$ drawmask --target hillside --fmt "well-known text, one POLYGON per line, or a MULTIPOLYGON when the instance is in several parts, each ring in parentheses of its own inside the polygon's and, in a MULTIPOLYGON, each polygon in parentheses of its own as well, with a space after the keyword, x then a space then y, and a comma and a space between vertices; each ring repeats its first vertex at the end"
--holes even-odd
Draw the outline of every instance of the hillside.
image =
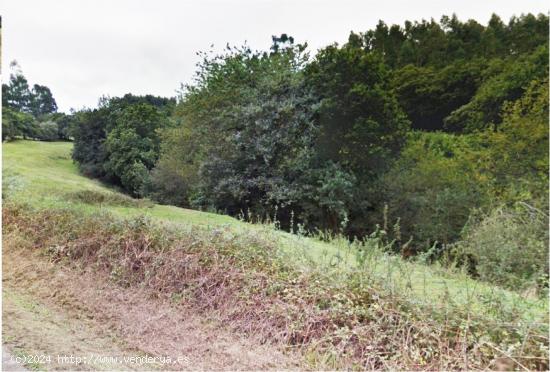
MULTIPOLYGON (((105 280, 127 288, 146 289, 185 304, 185 296, 195 293, 200 298, 189 298, 189 306, 201 306, 198 300, 219 304, 201 309, 202 317, 229 320, 228 330, 256 334, 276 345, 290 345, 309 365, 331 367, 356 366, 424 368, 428 366, 449 368, 463 362, 475 367, 527 364, 538 368, 548 354, 547 324, 548 306, 546 301, 481 283, 437 265, 430 266, 389 255, 382 251, 380 241, 373 237, 360 244, 338 239, 328 242, 278 231, 271 225, 249 224, 227 216, 153 204, 149 201, 132 199, 80 174, 70 158, 71 143, 17 141, 3 144, 4 239, 5 245, 14 249, 12 244, 6 244, 6 239, 28 240, 41 259, 47 254, 55 264, 50 272, 60 269, 77 272, 84 267, 95 267, 102 279, 102 246, 70 257, 80 238, 93 237, 85 225, 96 226, 95 231, 107 231, 121 239, 131 233, 150 234, 131 221, 138 221, 151 231, 150 255, 129 271, 125 271, 128 251, 121 257, 122 241, 103 236, 100 240, 112 250, 108 265, 121 261, 119 277, 107 276, 105 280), (188 279, 208 282, 214 266, 220 269, 229 264, 240 271, 218 291, 182 292, 175 284, 159 287, 158 280, 172 280, 174 275, 152 266, 156 256, 163 257, 174 250, 173 243, 192 238, 199 240, 189 246, 192 253, 200 257, 205 253, 190 247, 203 246, 218 252, 205 261, 199 260, 202 270, 188 279), (411 348, 402 350, 403 359, 384 360, 384 349, 399 338, 406 323, 410 333, 421 332, 403 342, 411 348), (376 330, 386 329, 388 340, 373 340, 370 348, 367 341, 359 341, 369 334, 368 326, 376 330), (391 308, 397 318, 368 322, 371 315, 363 313, 368 309, 377 313, 391 308), (242 312, 249 307, 246 297, 253 301, 267 301, 244 322, 242 312), (440 340, 422 339, 422 332, 437 330, 440 340), (469 339, 468 328, 474 335, 480 330, 491 333, 486 337, 469 339), (250 287, 250 282, 265 285, 272 281, 273 289, 250 287), (432 353, 425 351, 446 341, 448 350, 434 349, 432 353), (460 345, 465 347, 472 360, 465 359, 461 350, 452 350, 460 345), (54 246, 70 250, 60 257, 54 246), (327 316, 333 319, 331 328, 323 325, 327 316), (274 329, 257 328, 262 321, 274 329), (368 295, 367 303, 353 296, 368 295), (299 298, 290 297, 288 291, 300 294, 299 298), (465 335, 456 334, 458 329, 467 330, 465 335), (283 313, 289 320, 280 323, 283 313), (351 295, 347 300, 337 296, 351 295), (227 301, 227 308, 218 305, 227 301), (372 360, 365 359, 370 352, 372 360)), ((25 292, 20 284, 8 290, 25 292)), ((32 277, 24 282, 26 286, 34 286, 32 277)), ((13 270, 4 273, 10 281, 13 270)), ((159 258, 161 267, 167 264, 159 258)), ((3 296, 14 296, 5 291, 3 296)))

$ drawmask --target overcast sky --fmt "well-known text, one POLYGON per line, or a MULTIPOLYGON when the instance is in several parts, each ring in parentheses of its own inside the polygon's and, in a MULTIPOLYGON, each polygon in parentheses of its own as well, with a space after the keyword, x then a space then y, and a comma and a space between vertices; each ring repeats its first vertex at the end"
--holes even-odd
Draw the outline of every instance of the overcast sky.
POLYGON ((294 36, 297 42, 307 41, 313 50, 333 42, 345 42, 350 31, 362 32, 374 27, 380 18, 389 24, 396 23, 402 24, 405 20, 440 19, 441 15, 456 13, 461 20, 473 18, 485 25, 493 11, 507 21, 510 16, 525 13, 548 13, 547 1, 540 0, 447 0, 379 0, 375 1, 365 0, 194 0, 190 1, 178 0, 1 0, 3 80, 7 80, 9 61, 16 59, 31 84, 38 83, 50 87, 61 111, 67 111, 71 108, 94 107, 101 95, 119 96, 128 93, 174 96, 181 83, 190 82, 198 59, 195 52, 208 49, 212 43, 220 51, 228 42, 233 45, 246 41, 255 49, 268 49, 271 42, 271 36, 286 33, 294 36))

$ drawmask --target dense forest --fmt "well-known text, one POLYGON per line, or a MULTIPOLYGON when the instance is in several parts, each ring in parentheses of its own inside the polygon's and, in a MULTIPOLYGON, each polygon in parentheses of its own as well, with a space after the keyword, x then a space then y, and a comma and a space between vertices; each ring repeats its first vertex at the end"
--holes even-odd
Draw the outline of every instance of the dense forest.
POLYGON ((467 266, 472 276, 510 288, 523 288, 548 282, 548 16, 527 14, 505 22, 494 14, 486 26, 473 20, 461 21, 455 16, 390 26, 380 21, 374 30, 350 34, 345 45, 331 44, 311 55, 306 45, 285 34, 273 38, 270 51, 256 51, 247 46, 228 47, 223 54, 202 53, 193 84, 183 85, 177 98, 130 95, 101 99, 97 108, 60 114, 48 87, 29 84, 20 71, 13 73, 8 84, 3 85, 2 139, 74 140, 73 158, 84 174, 113 184, 135 197, 146 197, 162 203, 229 214, 253 222, 274 222, 279 228, 294 232, 340 234, 355 240, 377 233, 393 253, 467 266))

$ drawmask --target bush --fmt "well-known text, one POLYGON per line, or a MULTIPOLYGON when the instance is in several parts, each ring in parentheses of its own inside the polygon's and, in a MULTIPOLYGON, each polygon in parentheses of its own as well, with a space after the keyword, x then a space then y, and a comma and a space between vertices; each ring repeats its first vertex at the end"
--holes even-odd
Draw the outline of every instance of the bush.
POLYGON ((35 137, 34 136, 36 125, 34 117, 30 114, 18 111, 6 106, 7 107, 2 107, 2 141, 12 140, 18 137, 29 138, 35 137))
POLYGON ((503 108, 502 113, 503 120, 498 131, 493 131, 486 133, 489 150, 488 158, 485 162, 487 171, 491 173, 494 179, 494 193, 505 203, 511 204, 522 201, 544 209, 548 204, 548 176, 549 162, 548 147, 549 141, 548 124, 549 110, 548 105, 549 99, 548 78, 541 80, 533 80, 529 85, 524 95, 516 101, 507 103, 503 108))
POLYGON ((67 195, 68 199, 74 201, 89 204, 100 204, 112 206, 133 207, 137 208, 148 207, 154 207, 153 203, 146 199, 134 199, 125 195, 117 193, 107 193, 90 190, 82 190, 80 191, 72 192, 67 195))
POLYGON ((471 160, 479 157, 480 148, 473 137, 459 136, 443 133, 431 133, 413 132, 399 158, 393 165, 391 170, 382 177, 379 187, 379 195, 382 195, 382 200, 378 201, 377 214, 377 222, 381 221, 383 216, 383 205, 388 204, 388 221, 400 219, 401 233, 405 241, 413 236, 413 247, 418 251, 430 248, 435 243, 448 244, 457 240, 465 223, 467 222, 471 209, 485 204, 487 196, 486 181, 478 171, 476 162, 471 160))
POLYGON ((57 122, 50 121, 47 121, 38 123, 36 133, 36 138, 40 140, 47 141, 54 141, 59 139, 58 126, 57 122))
POLYGON ((499 303, 501 312, 490 316, 483 307, 473 312, 450 299, 445 307, 435 306, 407 297, 406 292, 394 291, 385 278, 382 283, 368 272, 378 261, 375 251, 380 245, 380 235, 372 235, 366 243, 362 262, 365 270, 342 271, 333 265, 303 266, 301 261, 290 261, 278 254, 277 243, 254 230, 235 230, 190 227, 186 229, 158 225, 143 217, 122 221, 107 213, 89 215, 66 209, 37 210, 27 205, 7 203, 2 211, 5 224, 4 239, 28 243, 11 245, 11 249, 36 249, 47 255, 55 265, 92 268, 98 276, 107 277, 120 286, 146 290, 150 295, 176 301, 183 299, 184 303, 206 319, 212 316, 241 333, 255 336, 266 342, 279 343, 308 356, 313 369, 392 369, 405 370, 512 369, 518 364, 526 369, 548 370, 547 325, 523 318, 525 312, 509 310, 508 304, 499 303))
POLYGON ((544 212, 534 208, 525 203, 518 203, 515 208, 498 207, 488 214, 474 215, 464 229, 462 241, 456 244, 455 251, 460 256, 466 255, 473 258, 477 275, 483 280, 513 289, 529 289, 535 287, 548 286, 548 215, 544 212))
POLYGON ((133 196, 142 196, 143 187, 148 182, 149 172, 153 167, 158 157, 160 143, 157 133, 157 129, 165 125, 166 121, 157 108, 148 104, 137 104, 122 110, 115 121, 111 123, 114 127, 109 132, 104 143, 107 157, 104 168, 108 175, 120 181, 121 186, 133 196))
POLYGON ((457 109, 444 119, 446 129, 452 131, 461 131, 470 133, 497 125, 502 121, 501 110, 505 103, 519 99, 524 93, 530 82, 534 79, 542 79, 548 75, 548 46, 540 46, 533 54, 520 57, 515 63, 506 63, 495 68, 503 70, 487 79, 478 90, 473 98, 468 103, 457 109))
POLYGON ((98 178, 122 187, 133 196, 143 196, 142 191, 145 184, 149 182, 149 170, 153 168, 157 160, 160 146, 157 130, 167 125, 172 105, 174 100, 158 97, 148 96, 135 96, 128 94, 123 97, 102 100, 99 108, 92 110, 83 110, 74 114, 68 123, 63 123, 64 135, 74 138, 73 160, 78 163, 81 171, 88 176, 98 178))

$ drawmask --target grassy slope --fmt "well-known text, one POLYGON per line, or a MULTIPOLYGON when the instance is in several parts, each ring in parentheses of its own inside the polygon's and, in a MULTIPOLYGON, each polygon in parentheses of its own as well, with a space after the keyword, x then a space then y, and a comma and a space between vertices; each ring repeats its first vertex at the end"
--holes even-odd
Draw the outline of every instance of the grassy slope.
MULTIPOLYGON (((174 224, 183 228, 189 225, 228 230, 256 229, 278 243, 282 253, 300 265, 334 265, 337 261, 344 271, 358 269, 353 251, 344 240, 326 243, 310 238, 301 237, 275 230, 267 226, 247 224, 230 217, 169 206, 156 205, 146 208, 94 205, 68 201, 67 196, 74 191, 87 190, 116 193, 100 183, 82 176, 70 159, 71 143, 61 142, 50 143, 25 141, 3 144, 3 164, 5 184, 11 197, 45 208, 75 208, 86 213, 107 209, 111 212, 122 217, 130 217, 145 215, 162 224, 174 224)), ((546 301, 527 298, 519 294, 474 281, 459 273, 451 273, 443 268, 406 262, 397 257, 389 256, 375 251, 366 263, 366 267, 386 285, 389 290, 410 296, 416 300, 428 302, 437 306, 465 306, 474 311, 498 318, 498 306, 505 306, 518 312, 525 319, 546 323, 548 316, 548 305, 546 301)))

